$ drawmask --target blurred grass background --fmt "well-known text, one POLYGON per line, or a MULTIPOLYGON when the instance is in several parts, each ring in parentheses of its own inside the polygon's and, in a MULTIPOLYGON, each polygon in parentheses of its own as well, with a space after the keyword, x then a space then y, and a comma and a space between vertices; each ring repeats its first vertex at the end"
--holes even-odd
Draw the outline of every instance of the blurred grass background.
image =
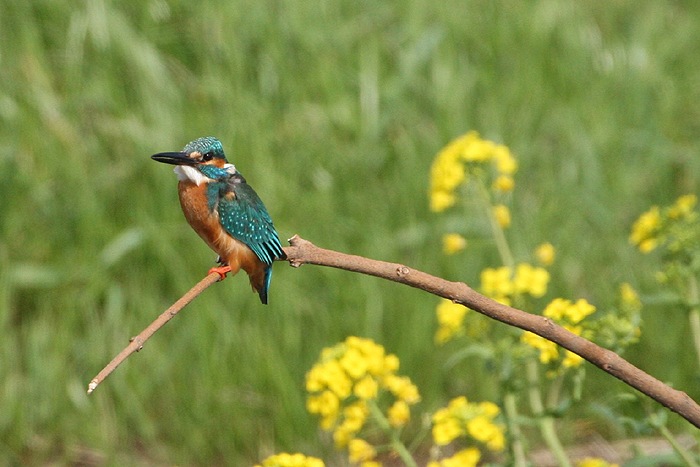
MULTIPOLYGON (((262 307, 239 276, 207 291, 88 397, 85 384, 145 325, 204 275, 215 257, 184 222, 177 200, 175 178, 169 168, 148 159, 155 152, 178 149, 197 136, 214 135, 222 140, 228 155, 264 199, 283 239, 297 233, 323 247, 407 264, 450 279, 477 283, 479 271, 493 260, 493 253, 476 247, 458 259, 441 255, 440 236, 454 219, 427 210, 428 171, 434 154, 451 139, 471 129, 510 147, 519 160, 511 241, 521 258, 541 241, 552 241, 560 255, 553 269, 553 296, 584 297, 603 309, 613 303, 619 281, 629 281, 646 294, 654 292, 655 259, 637 254, 626 242, 631 222, 653 203, 670 203, 680 194, 698 191, 700 118, 700 2, 560 2, 553 0, 519 2, 410 0, 405 2, 307 1, 46 1, 0 0, 0 333, 0 464, 250 464, 277 450, 300 451, 333 459, 327 440, 319 440, 316 423, 304 410, 303 377, 321 350, 351 334, 373 338, 400 357, 403 371, 422 389, 423 408, 430 411, 460 390, 476 400, 489 398, 488 389, 445 366, 447 351, 433 347, 435 298, 411 289, 346 272, 307 266, 298 270, 276 265, 269 307, 262 307)), ((681 310, 660 306, 646 308, 642 340, 627 356, 644 369, 699 398, 698 374, 681 310)), ((625 388, 591 368, 580 416, 587 428, 625 437, 625 430, 593 409, 625 388)))

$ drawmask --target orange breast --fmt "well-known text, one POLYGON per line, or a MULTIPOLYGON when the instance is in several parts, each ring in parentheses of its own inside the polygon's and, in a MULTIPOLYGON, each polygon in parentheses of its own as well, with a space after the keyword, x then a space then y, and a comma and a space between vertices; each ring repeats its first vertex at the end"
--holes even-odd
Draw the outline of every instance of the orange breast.
POLYGON ((180 180, 178 189, 181 206, 187 221, 205 242, 221 257, 222 261, 230 266, 233 274, 237 273, 240 269, 244 269, 248 274, 253 287, 257 292, 263 287, 265 264, 260 261, 252 250, 243 243, 229 235, 221 226, 217 210, 211 212, 208 207, 208 203, 206 195, 206 184, 197 185, 189 180, 180 180))

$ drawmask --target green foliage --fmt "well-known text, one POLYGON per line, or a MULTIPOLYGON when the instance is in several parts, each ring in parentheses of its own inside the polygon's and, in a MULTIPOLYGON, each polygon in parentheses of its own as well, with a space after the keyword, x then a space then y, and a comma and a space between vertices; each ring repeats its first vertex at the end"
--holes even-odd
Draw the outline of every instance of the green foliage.
MULTIPOLYGON (((627 239, 632 221, 652 203, 665 204, 698 188, 700 66, 695 49, 700 37, 700 9, 697 2, 459 2, 251 1, 39 2, 0 0, 0 198, 3 202, 0 223, 0 463, 250 464, 277 450, 301 451, 324 458, 326 445, 317 441, 315 421, 304 410, 303 378, 321 349, 354 335, 372 338, 400 357, 403 371, 421 390, 425 407, 436 407, 466 387, 475 401, 488 398, 466 371, 456 376, 433 345, 435 299, 417 291, 344 272, 307 266, 295 271, 277 264, 268 307, 263 307, 240 276, 208 290, 88 397, 85 384, 140 329, 204 275, 215 257, 184 222, 178 205, 173 174, 147 157, 159 151, 176 150, 197 136, 212 135, 221 138, 228 156, 263 198, 283 238, 297 233, 323 247, 404 263, 449 278, 475 282, 489 258, 473 254, 458 268, 441 255, 442 219, 428 212, 428 170, 436 152, 454 137, 471 129, 508 146, 520 161, 512 229, 526 225, 516 256, 545 237, 557 247, 558 296, 584 296, 601 305, 614 302, 619 281, 630 281, 642 291, 651 287, 653 259, 636 254, 627 239)), ((684 316, 669 308, 646 308, 640 344, 628 355, 645 370, 698 398, 695 361, 688 343, 684 316)), ((591 374, 597 392, 582 395, 590 400, 623 389, 608 377, 591 374)), ((614 420, 585 412, 597 429, 622 435, 614 420)))

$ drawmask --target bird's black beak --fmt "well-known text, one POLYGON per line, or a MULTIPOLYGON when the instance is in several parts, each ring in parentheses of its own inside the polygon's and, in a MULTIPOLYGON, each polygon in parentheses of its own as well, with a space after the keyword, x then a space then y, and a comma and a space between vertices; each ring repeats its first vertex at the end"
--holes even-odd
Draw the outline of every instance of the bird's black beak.
POLYGON ((159 162, 175 165, 195 165, 197 162, 189 157, 188 153, 182 152, 163 152, 151 156, 152 159, 159 162))

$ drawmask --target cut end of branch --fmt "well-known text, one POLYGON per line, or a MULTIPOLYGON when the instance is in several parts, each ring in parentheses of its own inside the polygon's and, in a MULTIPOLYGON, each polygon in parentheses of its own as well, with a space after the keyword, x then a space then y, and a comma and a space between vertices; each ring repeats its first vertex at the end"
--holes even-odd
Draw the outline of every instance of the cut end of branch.
POLYGON ((88 387, 87 394, 91 394, 96 388, 98 386, 99 382, 97 379, 93 379, 89 384, 88 387))
POLYGON ((296 234, 287 240, 290 245, 294 249, 294 254, 289 248, 285 248, 286 259, 291 267, 296 268, 300 267, 305 262, 298 259, 299 255, 297 250, 307 245, 313 246, 312 243, 304 239, 297 234, 296 234))
POLYGON ((288 239, 289 244, 294 247, 297 247, 305 245, 313 245, 312 243, 307 240, 304 239, 297 234, 295 234, 295 235, 288 239))

